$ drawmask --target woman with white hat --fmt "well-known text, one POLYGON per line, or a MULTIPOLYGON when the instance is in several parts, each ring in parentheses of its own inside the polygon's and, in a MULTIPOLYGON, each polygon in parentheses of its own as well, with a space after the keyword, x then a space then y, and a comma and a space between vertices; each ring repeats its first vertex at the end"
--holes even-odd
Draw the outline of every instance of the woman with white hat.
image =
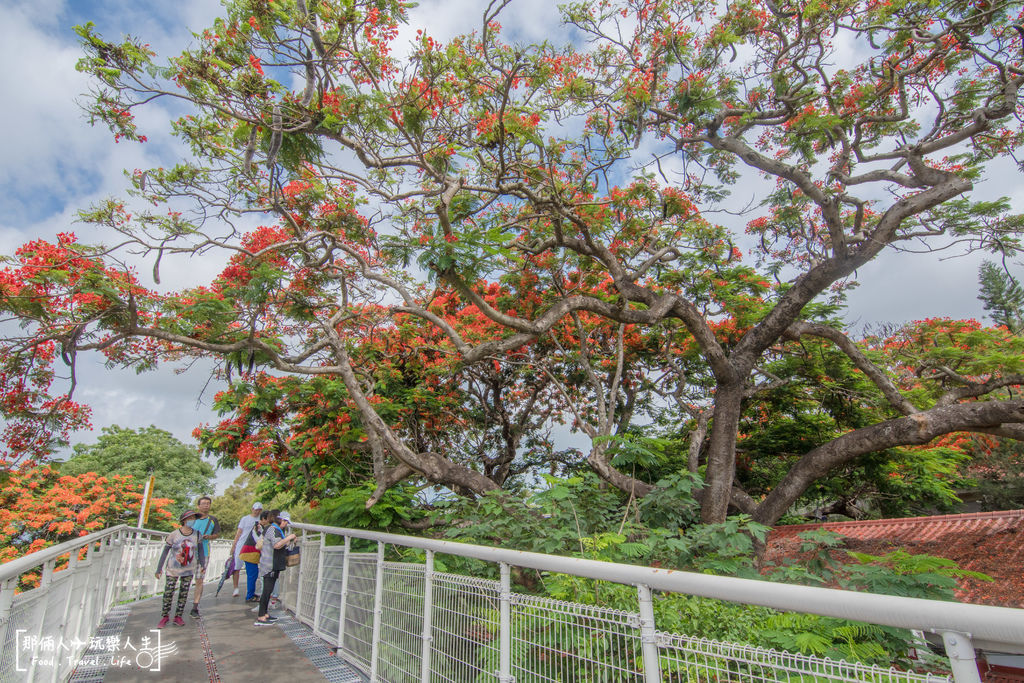
MULTIPOLYGON (((242 547, 258 520, 263 507, 261 502, 254 502, 250 514, 242 517, 239 522, 232 548, 232 554, 234 558, 234 563, 232 575, 233 589, 232 597, 237 597, 239 593, 239 573, 244 564, 240 556, 242 552, 242 547)), ((257 575, 257 570, 254 564, 251 574, 248 566, 246 566, 247 600, 255 595, 255 587, 257 575)))

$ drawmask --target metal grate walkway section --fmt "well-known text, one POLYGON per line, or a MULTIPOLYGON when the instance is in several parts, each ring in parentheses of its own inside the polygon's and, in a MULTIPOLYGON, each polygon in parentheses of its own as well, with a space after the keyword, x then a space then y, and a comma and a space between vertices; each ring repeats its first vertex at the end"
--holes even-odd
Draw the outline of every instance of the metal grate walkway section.
POLYGON ((288 680, 292 683, 314 683, 328 681, 335 683, 363 683, 365 678, 332 653, 328 646, 307 627, 281 611, 276 628, 255 627, 249 605, 226 594, 217 598, 205 595, 201 605, 201 617, 195 620, 186 614, 184 627, 169 625, 159 632, 159 645, 163 660, 139 659, 137 645, 147 634, 157 635, 155 628, 160 609, 159 598, 119 606, 112 609, 97 632, 97 647, 85 652, 68 683, 110 683, 158 681, 179 681, 221 683, 238 683, 255 680, 288 680), (112 654, 107 645, 117 642, 120 651, 112 654), (125 645, 133 640, 137 649, 125 645))
POLYGON ((120 643, 124 627, 131 612, 131 605, 120 605, 111 609, 104 620, 97 629, 96 638, 91 640, 90 646, 82 656, 69 679, 69 683, 99 683, 103 681, 112 659, 107 656, 108 644, 112 642, 120 643))
POLYGON ((344 662, 330 647, 307 626, 287 615, 279 620, 278 626, 320 671, 326 679, 332 683, 364 683, 367 678, 344 662))

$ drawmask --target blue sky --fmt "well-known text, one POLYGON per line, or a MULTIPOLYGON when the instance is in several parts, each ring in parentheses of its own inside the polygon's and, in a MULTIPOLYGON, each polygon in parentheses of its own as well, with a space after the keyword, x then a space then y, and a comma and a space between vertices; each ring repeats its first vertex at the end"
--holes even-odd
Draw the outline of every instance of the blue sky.
MULTIPOLYGON (((80 55, 72 25, 92 20, 103 34, 113 39, 126 32, 141 38, 163 56, 176 53, 190 41, 191 31, 208 26, 221 7, 211 0, 187 0, 165 3, 103 0, 85 1, 37 0, 31 3, 6 0, 0 7, 0 58, 6 67, 0 77, 6 103, 0 110, 0 127, 4 137, 0 168, 0 251, 10 254, 22 242, 38 237, 53 239, 56 232, 72 229, 83 239, 96 238, 83 226, 74 226, 75 212, 104 197, 119 193, 125 181, 121 170, 169 164, 180 149, 166 136, 168 113, 158 105, 143 110, 138 121, 150 144, 114 143, 105 128, 91 128, 74 102, 90 85, 73 67, 80 55)), ((981 316, 976 277, 980 256, 941 261, 936 255, 898 256, 889 254, 858 272, 861 285, 851 296, 849 319, 860 325, 936 316, 981 316)), ((186 374, 175 374, 169 369, 142 375, 108 370, 97 361, 82 368, 78 398, 94 406, 95 432, 78 434, 76 441, 92 442, 103 425, 142 426, 152 423, 187 441, 195 424, 214 420, 208 406, 217 386, 205 387, 209 374, 201 366, 186 374)), ((484 3, 473 0, 421 1, 400 41, 409 40, 420 25, 439 40, 478 27, 484 3)), ((545 0, 521 0, 500 17, 507 33, 524 40, 540 39, 555 24, 553 5, 545 0)), ((979 186, 977 196, 1020 195, 1017 169, 1008 166, 1005 172, 979 186)), ((171 285, 217 272, 216 264, 189 264, 179 272, 163 273, 171 285)), ((232 480, 236 472, 219 473, 218 490, 232 480)), ((736 196, 738 206, 746 203, 746 197, 736 196)))

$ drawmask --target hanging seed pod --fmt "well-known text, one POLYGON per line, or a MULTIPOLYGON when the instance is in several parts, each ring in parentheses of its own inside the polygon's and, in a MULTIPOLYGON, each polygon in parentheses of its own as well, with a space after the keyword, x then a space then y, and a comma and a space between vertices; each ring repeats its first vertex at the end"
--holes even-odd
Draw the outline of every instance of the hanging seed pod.
POLYGON ((277 155, 280 150, 282 142, 282 117, 279 105, 275 105, 273 110, 272 119, 272 132, 266 164, 268 169, 273 168, 277 155))
POLYGON ((158 251, 158 255, 153 267, 153 276, 154 282, 158 285, 161 283, 159 269, 161 259, 163 254, 162 250, 158 251))
POLYGON ((311 103, 315 92, 316 76, 312 61, 312 55, 307 49, 305 61, 306 81, 305 89, 302 97, 301 104, 304 107, 308 107, 311 103))
POLYGON ((310 28, 311 37, 314 45, 315 50, 320 58, 324 58, 326 51, 318 32, 315 28, 310 28))
POLYGON ((255 152, 258 134, 258 130, 256 126, 253 126, 252 130, 251 130, 243 158, 243 173, 248 176, 251 175, 252 169, 252 163, 255 152))

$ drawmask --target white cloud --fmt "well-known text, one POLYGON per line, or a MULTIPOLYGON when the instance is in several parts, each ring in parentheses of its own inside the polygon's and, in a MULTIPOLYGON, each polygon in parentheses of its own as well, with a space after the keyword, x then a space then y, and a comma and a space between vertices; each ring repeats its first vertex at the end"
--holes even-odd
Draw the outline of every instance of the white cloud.
MULTIPOLYGON (((0 253, 11 254, 21 244, 33 238, 54 239, 56 232, 73 230, 82 241, 112 241, 89 226, 75 223, 76 212, 105 197, 122 193, 126 183, 122 170, 164 165, 182 150, 175 142, 166 140, 168 111, 153 105, 139 113, 139 127, 155 141, 149 144, 126 143, 112 144, 111 135, 103 126, 89 127, 75 99, 89 88, 89 81, 73 68, 81 53, 69 24, 88 19, 71 16, 73 9, 61 2, 47 1, 0 5, 0 58, 10 67, 0 72, 0 87, 5 93, 5 104, 0 110, 0 130, 4 131, 4 151, 0 161, 0 207, 0 253)), ((175 375, 170 367, 138 376, 132 371, 105 369, 101 357, 80 357, 78 399, 92 406, 94 430, 74 434, 73 443, 93 442, 105 426, 143 427, 152 424, 168 431, 184 442, 193 442, 191 431, 198 423, 216 421, 209 405, 218 386, 212 385, 197 403, 209 376, 208 368, 198 367, 185 375, 175 375)), ((166 23, 139 11, 139 3, 98 3, 87 10, 96 12, 101 33, 114 39, 124 32, 142 35, 156 46, 166 46, 189 37, 180 20, 166 23), (104 23, 102 15, 115 19, 104 23)), ((169 259, 163 272, 165 285, 181 287, 199 277, 209 280, 222 266, 205 259, 169 259)), ((174 4, 187 25, 201 27, 220 9, 219 4, 205 0, 174 4)), ((239 471, 230 469, 218 475, 218 491, 231 482, 239 471)), ((144 280, 151 278, 149 265, 139 272, 144 280)))
MULTIPOLYGON (((409 23, 400 28, 397 44, 402 51, 415 36, 416 30, 422 28, 426 34, 444 43, 456 36, 474 31, 479 34, 483 24, 484 8, 488 5, 477 0, 423 0, 409 12, 409 23)), ((502 27, 502 35, 505 41, 516 42, 531 42, 540 41, 558 32, 560 16, 556 3, 545 0, 519 0, 504 9, 496 20, 502 27)))
POLYGON ((33 15, 24 13, 27 3, 18 7, 0 7, 0 57, 6 65, 17 65, 0 71, 0 86, 5 94, 5 104, 0 109, 0 130, 4 131, 4 157, 0 169, 0 181, 9 194, 20 198, 46 188, 50 196, 41 200, 59 201, 68 199, 89 184, 89 174, 82 174, 98 141, 88 130, 83 131, 79 111, 70 100, 73 95, 86 89, 86 80, 73 69, 79 54, 75 47, 32 24, 33 15))

